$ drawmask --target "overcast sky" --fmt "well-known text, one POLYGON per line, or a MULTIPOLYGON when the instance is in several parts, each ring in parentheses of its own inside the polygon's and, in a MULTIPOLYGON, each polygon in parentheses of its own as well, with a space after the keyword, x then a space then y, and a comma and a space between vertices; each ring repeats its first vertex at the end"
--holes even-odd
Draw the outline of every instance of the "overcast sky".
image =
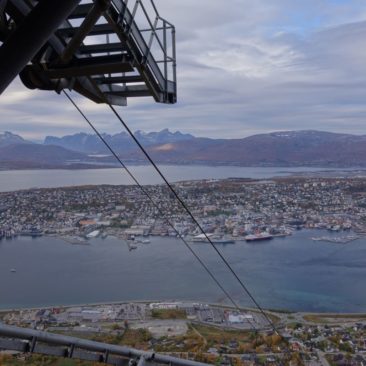
MULTIPOLYGON (((253 134, 284 130, 312 129, 361 134, 366 134, 366 0, 155 0, 162 16, 173 22, 177 29, 178 71, 178 103, 172 106, 156 104, 152 98, 130 99, 128 107, 118 108, 133 130, 155 131, 167 128, 197 135, 220 138, 243 137, 253 134)), ((0 98, 0 131, 8 130, 32 139, 41 139, 47 135, 64 135, 81 131, 89 132, 88 128, 64 97, 51 92, 33 91, 27 89, 17 79, 0 98)), ((87 114, 102 132, 116 133, 121 131, 120 126, 105 106, 94 104, 81 97, 77 99, 87 114)))

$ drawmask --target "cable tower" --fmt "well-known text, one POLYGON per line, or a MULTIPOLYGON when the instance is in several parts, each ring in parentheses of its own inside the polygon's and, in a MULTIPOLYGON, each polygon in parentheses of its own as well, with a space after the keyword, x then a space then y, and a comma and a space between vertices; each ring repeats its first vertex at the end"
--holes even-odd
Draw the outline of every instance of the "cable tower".
POLYGON ((64 89, 73 90, 97 103, 109 103, 115 105, 125 106, 129 97, 153 97, 156 102, 171 104, 177 101, 175 27, 170 22, 160 16, 153 0, 96 0, 92 1, 70 0, 0 0, 0 41, 4 43, 0 48, 0 95, 18 74, 24 85, 31 89, 52 90, 59 92, 64 89))

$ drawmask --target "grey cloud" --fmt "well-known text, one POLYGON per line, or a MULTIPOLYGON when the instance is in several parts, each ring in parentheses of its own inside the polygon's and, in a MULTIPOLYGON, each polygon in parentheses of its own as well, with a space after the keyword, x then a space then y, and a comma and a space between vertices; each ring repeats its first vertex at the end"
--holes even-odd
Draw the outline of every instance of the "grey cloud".
MULTIPOLYGON (((266 1, 238 0, 227 0, 224 4, 217 0, 186 1, 156 0, 162 15, 176 24, 178 35, 178 81, 179 102, 174 106, 158 105, 151 99, 129 100, 129 107, 119 109, 133 129, 151 131, 167 127, 201 136, 224 137, 236 137, 275 130, 316 129, 344 132, 362 133, 366 114, 365 96, 366 84, 365 76, 366 54, 364 43, 366 28, 366 3, 356 0, 340 4, 325 0, 311 0, 304 2, 289 0, 266 1)), ((35 138, 49 134, 59 135, 88 130, 86 125, 64 98, 53 93, 35 91, 28 94, 17 80, 8 92, 16 92, 7 99, 0 101, 0 130, 8 129, 35 138)), ((100 130, 111 133, 120 131, 121 127, 105 107, 94 105, 80 97, 77 99, 89 117, 93 119, 100 130)))

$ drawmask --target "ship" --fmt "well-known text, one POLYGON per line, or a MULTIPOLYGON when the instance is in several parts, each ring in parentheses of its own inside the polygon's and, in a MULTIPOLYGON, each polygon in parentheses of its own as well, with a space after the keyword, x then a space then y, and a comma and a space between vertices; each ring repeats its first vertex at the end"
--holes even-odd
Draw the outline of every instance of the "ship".
POLYGON ((273 237, 272 235, 265 232, 261 232, 263 233, 253 234, 251 234, 244 237, 244 238, 247 242, 258 241, 270 240, 274 238, 273 237))
POLYGON ((333 243, 346 244, 356 240, 360 238, 360 236, 356 235, 349 235, 347 236, 340 236, 336 237, 332 236, 312 237, 311 239, 314 241, 318 241, 329 242, 333 243))
POLYGON ((212 243, 215 244, 234 244, 235 242, 235 240, 228 238, 223 237, 218 235, 211 234, 207 234, 207 236, 204 234, 199 234, 192 238, 191 241, 195 243, 207 243, 209 242, 207 238, 207 237, 209 238, 212 243))
POLYGON ((135 238, 134 240, 136 243, 149 244, 150 242, 150 240, 149 239, 139 238, 135 238))
POLYGON ((86 235, 86 238, 89 239, 93 239, 98 237, 100 233, 100 231, 99 230, 95 230, 91 232, 86 235))
POLYGON ((25 236, 38 237, 43 235, 43 232, 37 228, 33 227, 32 228, 24 230, 23 229, 20 233, 21 236, 25 236))

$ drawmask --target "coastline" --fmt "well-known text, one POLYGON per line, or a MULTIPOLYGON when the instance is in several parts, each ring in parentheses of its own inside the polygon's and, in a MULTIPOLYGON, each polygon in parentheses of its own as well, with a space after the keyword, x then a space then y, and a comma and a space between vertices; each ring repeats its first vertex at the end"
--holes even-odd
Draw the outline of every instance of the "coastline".
MULTIPOLYGON (((37 298, 30 294, 21 302, 15 289, 10 291, 0 311, 34 308, 48 308, 53 306, 68 307, 83 304, 91 306, 108 303, 143 302, 154 298, 156 302, 169 300, 186 301, 197 298, 202 302, 228 306, 216 291, 210 290, 200 293, 197 286, 185 288, 186 296, 182 296, 172 286, 172 281, 168 280, 156 297, 151 290, 147 291, 147 296, 143 296, 145 287, 144 280, 146 275, 152 276, 154 284, 166 270, 155 271, 154 264, 160 257, 158 253, 166 253, 168 257, 164 263, 168 264, 172 253, 184 253, 184 261, 190 260, 178 238, 150 236, 151 245, 137 244, 137 250, 130 251, 126 242, 113 237, 90 239, 81 245, 71 244, 56 236, 48 236, 37 238, 17 238, 13 244, 10 240, 3 240, 5 253, 17 253, 25 250, 30 261, 26 267, 12 260, 3 269, 5 277, 18 288, 19 281, 27 281, 31 278, 38 279, 37 292, 43 287, 50 288, 51 296, 47 298, 40 293, 37 298), (87 278, 83 275, 82 282, 83 286, 92 281, 105 288, 101 293, 96 289, 94 294, 86 287, 82 295, 76 295, 76 288, 72 288, 74 295, 69 298, 65 279, 78 274, 80 270, 72 271, 64 277, 55 279, 53 272, 65 267, 63 260, 68 260, 73 253, 78 253, 72 262, 77 266, 77 258, 85 256, 97 261, 101 260, 108 268, 112 265, 113 273, 120 273, 120 266, 129 266, 124 270, 128 271, 137 265, 147 269, 146 274, 135 278, 137 288, 133 288, 134 297, 129 293, 132 285, 128 276, 124 279, 115 274, 107 280, 97 274, 87 278), (50 262, 44 267, 43 260, 32 260, 40 257, 49 258, 50 262), (55 263, 53 258, 55 251, 62 255, 55 263), (55 287, 61 286, 62 298, 58 295, 55 287), (44 268, 34 273, 32 266, 44 268), (117 286, 121 288, 121 293, 111 290, 117 286), (45 279, 40 278, 42 272, 47 272, 45 279), (16 273, 11 273, 12 268, 16 269, 16 273), (147 257, 151 263, 146 262, 147 257), (153 258, 151 253, 156 253, 153 258)), ((292 281, 281 283, 278 292, 271 295, 262 295, 261 305, 268 311, 291 313, 327 314, 359 314, 366 313, 362 295, 358 296, 360 305, 348 308, 343 300, 343 295, 328 289, 304 288, 303 292, 292 291, 292 281)), ((276 258, 278 251, 286 248, 294 254, 306 252, 311 247, 309 259, 313 257, 311 253, 326 257, 335 253, 353 253, 358 257, 356 253, 364 247, 364 237, 350 245, 327 243, 321 243, 311 240, 314 230, 303 229, 295 232, 293 237, 277 238, 257 244, 240 241, 233 245, 220 245, 220 248, 232 258, 255 258, 257 253, 266 257, 276 258)), ((271 286, 272 276, 263 276, 260 288, 271 286)), ((278 280, 292 269, 286 265, 287 269, 273 272, 278 280)), ((207 254, 207 243, 199 243, 193 247, 207 254)), ((250 308, 251 304, 243 297, 241 302, 241 308, 250 308)), ((253 269, 258 274, 262 266, 253 265, 253 269)), ((88 265, 82 270, 85 274, 93 268, 88 265)), ((200 274, 195 271, 186 278, 193 278, 200 274)), ((255 286, 256 280, 250 277, 249 285, 255 286)), ((334 261, 338 264, 341 257, 335 256, 334 261)), ((319 230, 319 235, 326 231, 319 230)), ((312 261, 305 264, 312 266, 312 261)), ((4 286, 4 291, 10 286, 4 286)))
MULTIPOLYGON (((170 307, 175 305, 179 308, 180 305, 195 304, 202 306, 235 312, 238 311, 245 313, 254 313, 260 315, 260 312, 257 308, 245 307, 240 306, 237 308, 231 305, 190 300, 136 300, 134 301, 114 301, 108 302, 86 303, 63 305, 43 306, 20 308, 0 309, 0 318, 10 313, 19 313, 33 311, 44 311, 57 309, 60 311, 66 311, 75 308, 97 308, 115 306, 138 305, 144 305, 148 307, 150 304, 165 306, 167 303, 170 307)), ((270 309, 262 308, 267 315, 271 315, 275 318, 277 318, 276 322, 292 322, 299 321, 307 323, 316 323, 318 319, 321 323, 323 318, 334 322, 361 321, 366 321, 366 312, 352 312, 348 313, 342 312, 311 312, 295 311, 276 309, 270 309)))
MULTIPOLYGON (((147 207, 145 199, 136 187, 119 187, 103 186, 77 189, 37 190, 3 195, 6 222, 4 232, 22 233, 31 236, 47 233, 43 238, 19 237, 12 242, 7 240, 1 242, 0 268, 3 279, 0 288, 4 308, 113 301, 150 298, 199 299, 208 302, 220 302, 222 296, 207 280, 172 230, 147 207), (21 202, 21 206, 13 206, 14 201, 21 202), (139 245, 150 241, 152 245, 139 245)), ((358 180, 280 180, 267 185, 248 183, 233 179, 224 181, 209 181, 180 184, 179 190, 188 197, 199 190, 203 195, 193 196, 191 204, 197 207, 196 215, 205 222, 207 232, 223 236, 220 249, 251 288, 256 290, 261 304, 271 309, 318 312, 365 312, 366 298, 362 286, 354 281, 355 270, 360 278, 365 270, 365 239, 361 238, 355 244, 343 246, 355 229, 359 232, 363 223, 360 218, 365 210, 357 198, 363 182, 358 180), (292 230, 294 238, 288 237, 278 238, 255 245, 244 242, 246 234, 253 235, 266 232, 275 235, 287 229, 292 230), (287 207, 284 215, 278 216, 283 206, 287 207), (320 243, 329 238, 343 240, 320 243), (230 239, 236 240, 236 245, 227 245, 230 239), (351 289, 354 303, 348 303, 351 289), (331 197, 337 192, 337 203, 331 197), (316 232, 308 228, 324 229, 316 232), (260 199, 254 198, 259 191, 260 199)), ((251 306, 251 302, 237 290, 224 269, 218 266, 217 257, 204 245, 196 245, 195 250, 213 267, 240 305, 251 306)), ((196 235, 195 227, 179 213, 178 207, 169 208, 180 231, 188 241, 191 235, 196 235)), ((163 187, 148 187, 160 199, 165 199, 163 187)))
MULTIPOLYGON (((276 179, 321 177, 325 178, 366 176, 366 168, 341 168, 319 167, 278 167, 274 166, 256 167, 250 167, 227 165, 188 165, 166 164, 159 165, 172 183, 203 180, 244 179, 255 182, 256 181, 276 179)), ((1 192, 9 192, 24 191, 32 189, 62 188, 83 186, 116 185, 128 186, 134 184, 131 180, 121 174, 121 169, 109 167, 103 168, 99 166, 95 168, 81 169, 69 169, 65 167, 52 169, 26 169, 0 170, 0 175, 2 179, 1 192)), ((149 165, 130 165, 140 177, 140 182, 144 185, 161 185, 161 180, 153 174, 149 165)))

